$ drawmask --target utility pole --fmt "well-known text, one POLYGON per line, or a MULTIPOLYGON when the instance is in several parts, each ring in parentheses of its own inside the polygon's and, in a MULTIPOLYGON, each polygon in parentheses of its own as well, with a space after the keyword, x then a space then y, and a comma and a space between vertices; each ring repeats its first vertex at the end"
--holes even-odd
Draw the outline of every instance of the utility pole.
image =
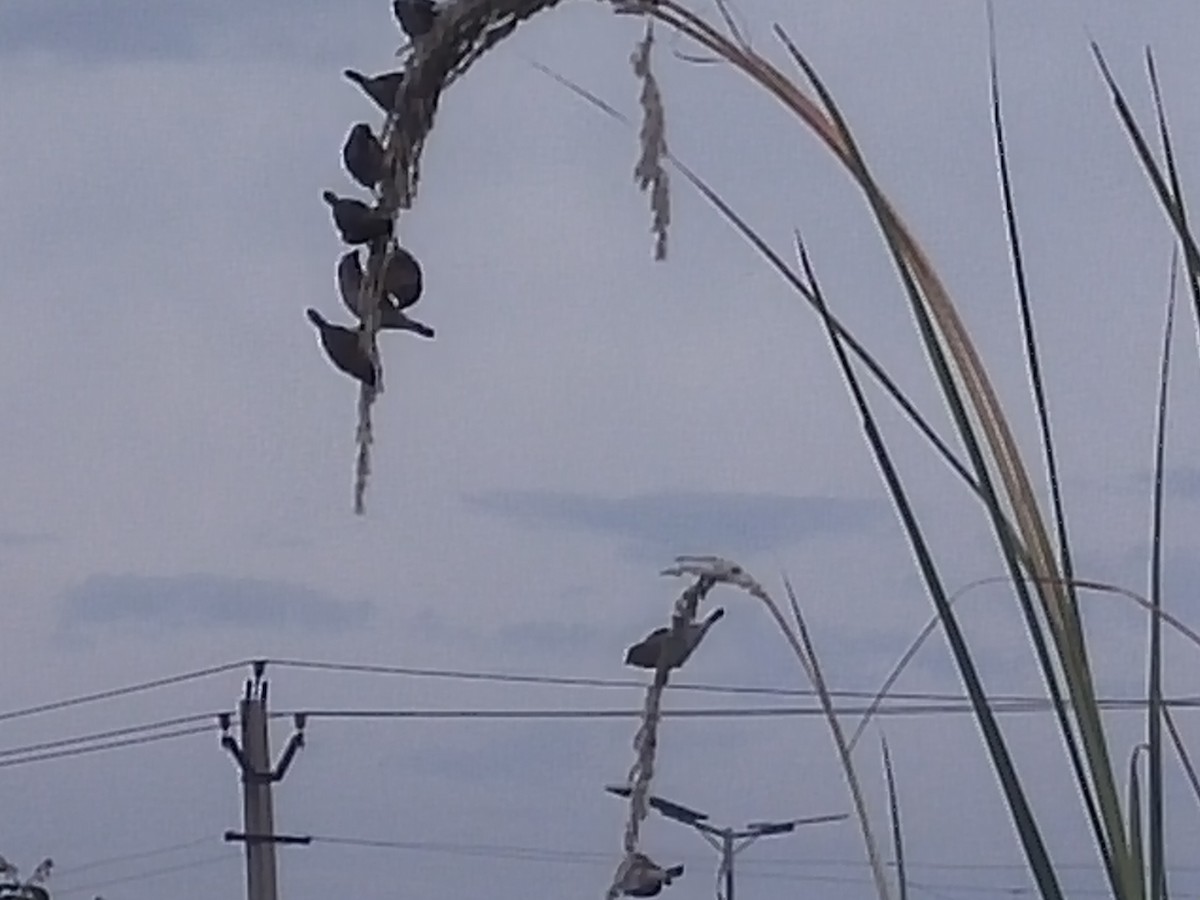
MULTIPOLYGON (((656 796, 650 796, 647 804, 665 817, 689 826, 698 831, 703 839, 719 852, 721 859, 718 875, 718 885, 723 882, 724 894, 717 893, 720 900, 734 900, 734 859, 736 855, 761 837, 791 833, 797 826, 838 821, 848 818, 848 813, 814 816, 778 822, 751 822, 743 830, 730 827, 719 828, 707 823, 708 815, 669 800, 656 796)), ((626 786, 607 786, 606 791, 621 797, 630 797, 631 789, 626 786)))
POLYGON ((278 900, 277 873, 275 844, 308 844, 309 838, 275 834, 271 786, 283 778, 300 748, 304 746, 304 715, 295 715, 295 729, 277 766, 271 766, 267 705, 268 684, 264 677, 266 661, 255 661, 253 665, 253 677, 247 680, 238 709, 241 737, 241 744, 229 732, 231 721, 228 712, 218 716, 222 734, 220 744, 233 756, 241 771, 243 810, 243 832, 226 831, 224 838, 228 842, 240 841, 245 844, 247 900, 278 900))
POLYGON ((734 886, 733 867, 735 850, 733 832, 727 828, 722 834, 721 855, 722 853, 721 867, 724 871, 725 891, 724 900, 734 900, 734 886))

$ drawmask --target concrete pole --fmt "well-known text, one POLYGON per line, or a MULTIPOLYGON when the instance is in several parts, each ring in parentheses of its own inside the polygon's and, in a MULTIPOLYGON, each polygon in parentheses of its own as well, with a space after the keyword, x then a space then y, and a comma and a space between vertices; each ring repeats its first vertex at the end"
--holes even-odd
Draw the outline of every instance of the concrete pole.
POLYGON ((241 727, 241 748, 246 762, 242 769, 243 801, 243 825, 245 834, 251 837, 245 841, 248 900, 277 900, 276 871, 274 844, 269 840, 262 840, 261 836, 274 835, 271 790, 272 781, 265 694, 265 682, 252 691, 248 684, 246 695, 239 705, 239 715, 241 727))
POLYGON ((734 900, 734 841, 732 829, 726 829, 722 835, 722 850, 723 864, 725 871, 725 900, 734 900))

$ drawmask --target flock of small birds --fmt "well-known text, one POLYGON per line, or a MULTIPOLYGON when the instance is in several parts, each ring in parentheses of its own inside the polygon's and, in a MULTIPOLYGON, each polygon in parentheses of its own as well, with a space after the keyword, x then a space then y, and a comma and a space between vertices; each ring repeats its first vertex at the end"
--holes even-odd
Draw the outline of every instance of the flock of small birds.
MULTIPOLYGON (((305 313, 319 332, 320 341, 331 362, 338 369, 374 389, 379 373, 358 339, 365 316, 359 305, 365 275, 357 247, 365 244, 371 252, 368 261, 387 259, 386 268, 380 275, 384 296, 379 323, 380 330, 409 331, 432 340, 434 329, 408 316, 407 311, 421 298, 424 277, 418 260, 404 248, 396 245, 389 257, 383 252, 393 236, 394 224, 390 215, 362 201, 327 190, 321 195, 331 210, 334 225, 344 243, 354 248, 342 255, 336 266, 336 280, 343 305, 360 323, 353 329, 329 322, 316 309, 308 308, 305 313)), ((710 628, 725 615, 718 607, 703 622, 686 624, 679 642, 670 641, 670 628, 658 628, 627 650, 625 664, 639 668, 655 669, 663 655, 666 669, 678 669, 690 657, 710 628)), ((342 147, 343 168, 356 183, 372 192, 387 175, 384 148, 368 123, 353 124, 342 147)), ((638 852, 630 860, 622 879, 621 892, 632 897, 654 897, 684 873, 683 865, 664 868, 638 852)), ((433 30, 438 12, 433 0, 392 0, 392 11, 399 26, 414 42, 433 30)), ((391 113, 404 78, 403 71, 392 71, 368 77, 355 70, 344 70, 344 76, 359 87, 386 114, 391 113)))
MULTIPOLYGON (((359 323, 355 329, 329 322, 316 309, 308 308, 305 315, 319 331, 320 342, 331 362, 338 369, 374 389, 379 378, 374 364, 358 339, 366 313, 359 306, 364 273, 358 250, 352 249, 340 258, 335 275, 343 305, 359 323)), ((381 330, 408 331, 429 339, 435 336, 434 329, 405 313, 422 297, 423 275, 419 262, 410 252, 399 246, 394 248, 381 278, 384 291, 379 324, 381 330)), ((354 248, 364 245, 375 252, 370 258, 384 259, 383 250, 394 235, 393 217, 360 199, 340 196, 329 189, 321 195, 331 211, 334 226, 344 243, 354 248)), ((347 174, 361 186, 373 192, 386 175, 384 148, 368 123, 358 122, 350 129, 342 149, 342 161, 347 174)), ((433 0, 392 0, 392 11, 399 26, 410 39, 415 41, 432 31, 438 12, 433 0)), ((368 77, 354 70, 344 70, 344 76, 359 87, 385 114, 391 113, 405 74, 399 70, 368 77)))

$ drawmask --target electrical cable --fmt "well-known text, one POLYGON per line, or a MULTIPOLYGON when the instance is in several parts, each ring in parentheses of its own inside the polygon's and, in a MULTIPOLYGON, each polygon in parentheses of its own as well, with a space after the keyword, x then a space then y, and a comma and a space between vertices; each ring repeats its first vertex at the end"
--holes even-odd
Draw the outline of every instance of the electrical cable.
MULTIPOLYGON (((367 848, 488 858, 508 861, 549 862, 590 865, 611 865, 618 854, 595 851, 540 848, 506 845, 446 842, 422 840, 402 841, 323 835, 311 835, 312 843, 367 848)), ((739 864, 738 875, 750 878, 796 882, 851 884, 871 884, 870 879, 817 873, 796 873, 757 871, 762 867, 783 863, 821 865, 823 861, 793 861, 747 860, 739 864)), ((999 893, 1018 896, 1036 893, 1033 887, 1007 885, 990 887, 979 883, 959 884, 920 881, 909 879, 908 886, 932 892, 943 890, 976 893, 999 893)), ((1100 889, 1078 889, 1071 891, 1072 895, 1106 895, 1111 892, 1100 889)), ((1101 869, 1098 863, 1087 868, 1098 873, 1101 869)), ((689 856, 684 861, 694 863, 698 858, 689 856)), ((1192 894, 1181 895, 1173 892, 1172 896, 1196 897, 1192 894)), ((959 864, 963 868, 971 868, 970 864, 959 864)), ((991 868, 981 864, 980 869, 991 868)), ((1024 868, 1014 864, 1015 869, 1024 868)))
POLYGON ((178 717, 138 725, 130 726, 66 738, 9 748, 0 748, 0 758, 21 755, 68 746, 93 742, 176 726, 217 718, 217 713, 204 713, 178 717))
MULTIPOLYGON (((388 675, 488 682, 573 687, 645 689, 646 682, 631 678, 620 679, 595 677, 557 676, 450 669, 411 667, 376 664, 345 663, 279 658, 269 658, 267 663, 276 667, 351 673, 388 675)), ((668 690, 737 695, 803 697, 818 697, 817 691, 810 688, 790 688, 759 686, 739 686, 681 682, 668 682, 668 690)), ((895 700, 934 701, 968 701, 963 694, 928 692, 889 692, 889 698, 895 700)), ((830 690, 830 696, 848 699, 874 699, 877 692, 864 690, 830 690)), ((998 695, 992 699, 1019 701, 1042 699, 1031 695, 998 695)))
MULTIPOLYGON (((515 684, 643 690, 646 683, 639 679, 560 676, 335 662, 286 658, 248 658, 139 683, 0 713, 0 722, 175 685, 259 663, 285 668, 320 671, 404 676, 515 684)), ((906 714, 895 710, 910 709, 914 715, 939 712, 958 712, 970 702, 965 695, 945 692, 890 692, 887 704, 877 712, 882 715, 906 714)), ((814 689, 705 684, 701 683, 668 683, 669 690, 732 695, 817 698, 814 689)), ((1051 710, 1048 698, 1022 694, 996 694, 990 698, 997 708, 1009 712, 1051 710)), ((1148 701, 1137 698, 1101 698, 1100 708, 1110 710, 1144 709, 1148 701)), ((877 692, 861 690, 830 690, 830 697, 853 700, 874 700, 877 692)), ((1200 707, 1200 695, 1164 698, 1164 705, 1183 708, 1200 707)), ((844 707, 841 712, 866 712, 866 707, 844 707)), ((792 712, 796 715, 816 714, 807 712, 792 712)), ((789 713, 770 712, 762 714, 776 715, 789 713)))
POLYGON ((214 855, 183 863, 153 869, 133 874, 80 885, 69 886, 61 888, 56 886, 53 892, 53 897, 57 898, 68 895, 93 891, 102 888, 160 877, 169 874, 215 864, 221 862, 239 861, 241 855, 231 850, 227 850, 219 855, 214 855))
POLYGON ((85 746, 34 754, 12 758, 0 761, 0 769, 32 763, 77 756, 108 750, 147 744, 187 736, 210 732, 217 726, 214 725, 200 725, 154 734, 116 740, 85 746))
POLYGON ((73 697, 0 713, 0 722, 21 718, 103 700, 111 699, 156 689, 206 677, 250 665, 253 660, 241 660, 232 662, 103 691, 73 697))
POLYGON ((54 876, 56 880, 82 872, 126 862, 139 860, 195 848, 205 844, 218 842, 216 837, 209 835, 188 841, 92 860, 63 868, 55 867, 54 876))
MULTIPOLYGON (((311 719, 461 719, 560 720, 640 718, 644 712, 639 709, 566 709, 562 708, 520 709, 511 708, 439 709, 367 709, 330 708, 272 712, 271 718, 302 716, 311 719)), ((823 716, 827 714, 820 706, 734 707, 663 709, 662 716, 672 718, 758 718, 823 716)), ((875 716, 894 717, 945 715, 969 715, 975 711, 969 703, 882 704, 874 712, 875 716)), ((1026 714, 1046 712, 1053 708, 1049 700, 1014 703, 993 703, 993 712, 997 714, 1026 714)), ((1112 701, 1101 701, 1101 708, 1110 711, 1136 711, 1145 707, 1145 701, 1112 701)), ((866 705, 832 707, 835 715, 863 715, 872 709, 866 705)), ((1194 709, 1200 702, 1195 698, 1179 698, 1171 705, 1194 709)))

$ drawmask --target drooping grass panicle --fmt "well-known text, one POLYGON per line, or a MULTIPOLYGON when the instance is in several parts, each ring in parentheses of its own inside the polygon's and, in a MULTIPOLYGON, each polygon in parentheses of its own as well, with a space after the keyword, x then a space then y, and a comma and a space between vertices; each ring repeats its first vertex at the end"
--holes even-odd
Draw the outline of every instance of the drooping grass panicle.
POLYGON ((891 897, 881 855, 873 832, 864 794, 850 755, 843 729, 834 708, 832 696, 825 681, 818 657, 790 583, 785 580, 796 624, 793 628, 769 592, 739 564, 720 557, 678 557, 675 566, 663 574, 707 574, 754 597, 764 604, 779 627, 819 698, 826 721, 834 741, 856 812, 880 900, 887 900, 891 897))
MULTIPOLYGON (((401 212, 411 208, 419 189, 421 156, 444 91, 488 51, 513 32, 521 22, 558 4, 562 0, 447 0, 439 5, 433 28, 405 49, 404 77, 381 131, 385 171, 390 174, 377 186, 377 209, 396 220, 401 212)), ((394 247, 393 241, 370 247, 368 268, 375 273, 363 279, 358 305, 362 319, 360 343, 376 368, 377 388, 361 387, 356 437, 355 512, 365 512, 365 494, 371 467, 371 406, 382 389, 383 372, 377 343, 384 292, 381 278, 394 247)), ((641 159, 638 165, 639 184, 650 191, 656 259, 665 259, 670 218, 669 179, 660 162, 666 146, 661 94, 649 65, 650 34, 648 30, 643 53, 636 55, 635 66, 643 84, 643 107, 646 112, 641 159)), ((606 0, 619 12, 642 11, 620 0, 606 0)))
POLYGON ((665 114, 661 92, 651 64, 651 55, 654 42, 653 19, 646 20, 644 35, 631 56, 631 62, 636 76, 640 79, 642 88, 639 102, 642 110, 642 125, 640 131, 640 156, 635 167, 635 181, 643 192, 649 190, 652 216, 652 230, 655 236, 655 260, 666 259, 670 208, 669 177, 663 161, 667 153, 665 114))
POLYGON ((662 696, 669 679, 672 650, 683 645, 685 632, 695 619, 699 604, 716 584, 718 579, 711 574, 699 572, 694 583, 682 592, 674 604, 667 638, 661 645, 653 680, 646 690, 642 716, 633 743, 635 759, 627 775, 626 782, 630 789, 629 810, 622 841, 624 855, 607 892, 607 900, 615 900, 620 894, 627 874, 639 849, 640 827, 647 814, 650 788, 655 769, 662 696))

